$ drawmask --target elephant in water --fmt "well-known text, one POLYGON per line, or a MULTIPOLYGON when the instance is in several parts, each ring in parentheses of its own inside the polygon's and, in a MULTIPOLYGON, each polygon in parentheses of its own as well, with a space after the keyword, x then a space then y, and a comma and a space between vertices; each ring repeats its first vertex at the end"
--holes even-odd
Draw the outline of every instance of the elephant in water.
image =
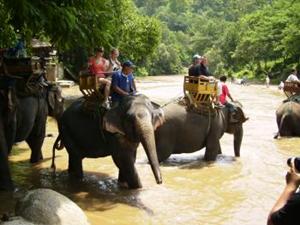
POLYGON ((22 141, 26 141, 31 150, 30 162, 35 163, 42 160, 42 147, 45 137, 47 116, 50 115, 57 119, 62 115, 63 109, 63 99, 61 93, 61 88, 57 86, 48 84, 50 85, 47 87, 40 87, 41 89, 35 94, 21 95, 12 86, 12 89, 0 89, 0 190, 9 190, 14 189, 9 168, 8 157, 14 143, 22 141))
POLYGON ((163 117, 162 110, 155 105, 144 95, 139 95, 135 96, 127 96, 123 98, 119 105, 105 112, 103 116, 98 113, 90 114, 84 111, 85 100, 81 99, 77 100, 67 108, 58 124, 59 130, 59 136, 53 147, 59 149, 58 144, 60 139, 69 154, 69 160, 68 171, 71 176, 79 178, 83 177, 82 161, 85 157, 90 158, 104 157, 111 155, 114 162, 119 169, 119 174, 118 181, 125 186, 132 188, 138 188, 142 187, 137 171, 135 167, 136 153, 139 142, 141 142, 144 148, 149 161, 157 183, 162 183, 162 179, 156 152, 154 135, 154 131, 163 121, 163 117))
POLYGON ((282 103, 276 111, 276 117, 278 129, 278 133, 273 137, 277 138, 281 136, 290 136, 288 137, 296 136, 300 136, 300 125, 299 127, 300 119, 300 103, 299 103, 295 101, 287 101, 282 103))
POLYGON ((188 153, 192 153, 206 147, 204 159, 208 161, 212 161, 216 159, 217 155, 221 153, 220 139, 223 135, 226 132, 234 135, 234 152, 236 157, 240 156, 240 151, 243 135, 243 128, 242 123, 248 120, 246 119, 242 110, 239 106, 235 116, 238 122, 230 123, 229 112, 227 108, 225 107, 216 111, 216 115, 206 115, 187 110, 184 106, 177 103, 171 103, 162 108, 164 112, 165 122, 155 132, 157 155, 160 162, 166 160, 171 154, 188 153))

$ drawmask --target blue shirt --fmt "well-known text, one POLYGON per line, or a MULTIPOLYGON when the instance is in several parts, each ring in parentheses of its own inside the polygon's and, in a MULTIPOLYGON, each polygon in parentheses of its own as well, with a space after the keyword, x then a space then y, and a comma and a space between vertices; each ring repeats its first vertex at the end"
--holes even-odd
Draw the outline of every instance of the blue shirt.
MULTIPOLYGON (((134 78, 133 74, 130 74, 126 75, 121 72, 123 71, 117 71, 113 73, 112 78, 112 87, 116 86, 128 93, 131 93, 135 91, 133 84, 134 78)), ((119 101, 121 100, 123 96, 115 92, 114 91, 111 95, 112 99, 112 102, 119 101)))

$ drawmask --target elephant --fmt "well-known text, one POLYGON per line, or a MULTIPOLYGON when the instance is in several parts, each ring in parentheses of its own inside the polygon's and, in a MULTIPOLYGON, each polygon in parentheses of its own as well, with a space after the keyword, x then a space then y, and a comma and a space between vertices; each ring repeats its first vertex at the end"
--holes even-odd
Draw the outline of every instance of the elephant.
POLYGON ((276 118, 278 129, 278 131, 274 138, 278 138, 281 136, 290 136, 288 137, 296 136, 300 136, 300 128, 298 124, 300 123, 300 105, 298 102, 294 101, 284 101, 278 108, 276 111, 276 118))
POLYGON ((11 216, 6 215, 2 217, 3 223, 0 218, 0 224, 7 225, 17 224, 28 225, 42 224, 71 225, 89 225, 88 219, 80 207, 72 201, 70 199, 59 193, 50 189, 43 188, 39 188, 23 193, 17 193, 21 196, 17 198, 15 210, 15 215, 11 216))
POLYGON ((59 134, 58 138, 54 145, 53 152, 54 154, 56 149, 61 149, 64 145, 68 153, 68 172, 71 177, 81 179, 83 176, 82 159, 87 158, 93 158, 111 156, 115 164, 119 168, 118 182, 125 187, 132 189, 141 188, 142 185, 135 166, 137 148, 139 143, 141 142, 150 163, 155 179, 158 184, 162 183, 162 179, 155 147, 154 130, 163 123, 163 115, 161 109, 153 103, 143 94, 132 96, 125 96, 118 105, 102 113, 87 113, 84 106, 87 100, 81 98, 74 102, 67 108, 58 122, 59 134), (58 147, 59 140, 63 146, 58 147))
POLYGON ((163 107, 165 122, 155 131, 155 135, 157 154, 159 162, 165 161, 171 154, 188 153, 194 152, 206 147, 204 158, 207 161, 214 161, 219 153, 221 154, 220 138, 223 136, 224 132, 226 132, 234 135, 234 152, 236 157, 240 157, 240 151, 243 135, 243 128, 242 124, 247 120, 241 108, 242 107, 237 107, 237 111, 235 116, 237 123, 230 122, 230 117, 228 108, 224 107, 215 111, 215 115, 211 114, 204 114, 198 113, 192 110, 188 110, 185 105, 179 104, 177 102, 173 102, 163 107))
POLYGON ((64 102, 61 93, 61 88, 55 85, 50 85, 46 87, 39 87, 39 91, 29 94, 19 93, 15 86, 13 85, 6 89, 1 89, 0 92, 0 190, 12 190, 14 187, 9 168, 8 157, 14 143, 22 141, 26 141, 31 150, 30 162, 35 163, 43 159, 42 152, 42 147, 46 130, 46 121, 48 115, 57 119, 61 116, 64 109, 64 102))

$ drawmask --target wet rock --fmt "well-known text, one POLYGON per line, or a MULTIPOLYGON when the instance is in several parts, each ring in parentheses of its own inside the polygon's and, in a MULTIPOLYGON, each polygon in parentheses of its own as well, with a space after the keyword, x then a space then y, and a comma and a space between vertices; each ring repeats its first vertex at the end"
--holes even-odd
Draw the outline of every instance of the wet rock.
POLYGON ((35 224, 44 225, 87 225, 89 224, 86 217, 84 213, 76 204, 66 197, 50 189, 35 189, 37 190, 30 191, 23 197, 18 201, 15 209, 16 217, 12 217, 6 222, 0 223, 2 225, 31 225, 35 224))

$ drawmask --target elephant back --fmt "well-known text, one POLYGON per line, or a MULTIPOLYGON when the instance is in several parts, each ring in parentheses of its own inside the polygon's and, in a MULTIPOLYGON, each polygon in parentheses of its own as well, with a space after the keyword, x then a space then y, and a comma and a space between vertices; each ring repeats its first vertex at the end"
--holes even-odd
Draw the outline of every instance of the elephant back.
POLYGON ((36 78, 30 82, 26 82, 28 81, 24 79, 18 79, 16 82, 16 92, 18 97, 27 97, 31 96, 38 97, 46 97, 47 90, 46 87, 42 86, 39 81, 36 78))
POLYGON ((298 103, 300 103, 300 94, 297 94, 290 96, 288 99, 284 100, 284 102, 289 102, 287 101, 298 103))
POLYGON ((215 116, 220 112, 220 108, 212 107, 212 105, 202 104, 200 104, 196 106, 194 104, 190 103, 189 99, 186 97, 181 97, 177 99, 176 98, 175 103, 184 107, 185 107, 186 111, 188 112, 192 112, 196 113, 200 115, 206 116, 210 116, 214 117, 215 116))
POLYGON ((103 118, 104 114, 108 111, 108 109, 102 106, 102 102, 96 101, 96 99, 92 100, 90 99, 82 98, 81 101, 80 109, 85 115, 93 117, 98 117, 103 118))

